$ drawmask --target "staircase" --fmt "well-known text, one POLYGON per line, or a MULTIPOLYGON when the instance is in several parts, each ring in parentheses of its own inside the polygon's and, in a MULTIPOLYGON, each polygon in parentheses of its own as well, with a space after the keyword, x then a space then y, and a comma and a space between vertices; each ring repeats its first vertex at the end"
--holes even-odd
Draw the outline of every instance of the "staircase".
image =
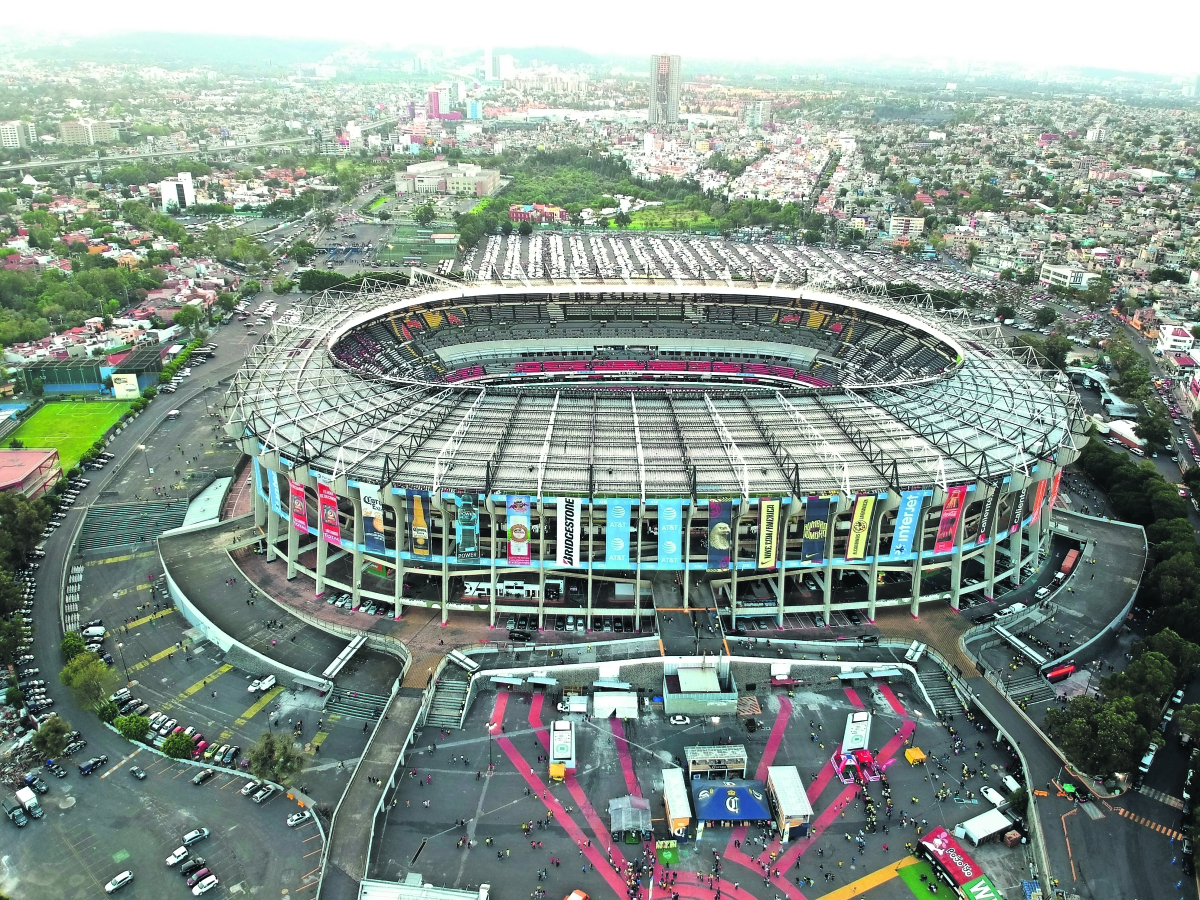
POLYGON ((925 691, 934 705, 936 713, 951 715, 956 715, 966 711, 964 706, 943 672, 938 669, 933 671, 918 672, 918 677, 925 691))
POLYGON ((563 306, 559 303, 548 303, 546 306, 548 316, 551 322, 558 323, 562 323, 564 320, 563 306))
POLYGON ((358 691, 351 691, 337 687, 327 696, 324 708, 326 714, 332 713, 371 720, 379 719, 390 702, 388 695, 358 691))
POLYGON ((187 510, 188 500, 157 501, 148 501, 140 503, 89 507, 79 538, 79 552, 84 553, 105 551, 120 547, 152 542, 165 531, 182 526, 187 510))
POLYGON ((1055 696, 1055 690, 1046 680, 1037 675, 1027 674, 1013 680, 1009 683, 1007 692, 1012 701, 1019 703, 1027 699, 1031 704, 1051 699, 1055 696))
POLYGON ((459 729, 463 710, 469 690, 468 682, 456 680, 447 680, 443 678, 437 686, 424 724, 444 729, 459 729))

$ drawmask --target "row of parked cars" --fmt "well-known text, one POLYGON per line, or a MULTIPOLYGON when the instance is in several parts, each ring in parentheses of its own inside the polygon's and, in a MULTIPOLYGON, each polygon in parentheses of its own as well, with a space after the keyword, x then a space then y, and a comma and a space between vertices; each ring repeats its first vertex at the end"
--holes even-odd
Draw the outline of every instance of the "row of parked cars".
MULTIPOLYGON (((152 743, 159 744, 172 734, 182 734, 192 740, 195 747, 192 759, 208 761, 224 766, 233 766, 243 750, 239 745, 210 743, 196 727, 182 725, 174 718, 163 712, 150 712, 149 705, 140 698, 132 696, 128 688, 123 688, 108 699, 117 705, 120 716, 137 715, 148 716, 152 743)), ((197 784, 203 784, 203 780, 193 780, 197 784)))
MULTIPOLYGON (((47 696, 47 681, 37 678, 39 670, 30 666, 34 659, 32 653, 33 646, 34 604, 37 586, 36 575, 40 563, 32 561, 14 572, 13 579, 21 595, 21 604, 12 617, 24 627, 24 633, 18 646, 18 653, 15 661, 19 667, 16 673, 17 687, 25 694, 26 708, 32 713, 41 712, 53 705, 54 701, 47 696)), ((32 553, 44 556, 44 551, 37 550, 32 553)))

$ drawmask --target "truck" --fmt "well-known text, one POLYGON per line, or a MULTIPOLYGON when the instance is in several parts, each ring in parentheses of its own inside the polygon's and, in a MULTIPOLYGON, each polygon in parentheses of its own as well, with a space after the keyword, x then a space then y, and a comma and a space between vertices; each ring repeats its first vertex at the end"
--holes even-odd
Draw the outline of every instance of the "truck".
POLYGON ((18 827, 24 827, 28 824, 28 820, 21 806, 14 804, 4 797, 3 802, 3 807, 5 815, 18 827))
POLYGON ((1054 575, 1054 583, 1058 585, 1062 584, 1071 573, 1076 565, 1081 552, 1077 549, 1073 549, 1067 554, 1059 571, 1054 575))
POLYGON ((17 800, 28 814, 35 819, 41 818, 44 814, 38 802, 33 790, 28 787, 17 789, 15 796, 17 800))

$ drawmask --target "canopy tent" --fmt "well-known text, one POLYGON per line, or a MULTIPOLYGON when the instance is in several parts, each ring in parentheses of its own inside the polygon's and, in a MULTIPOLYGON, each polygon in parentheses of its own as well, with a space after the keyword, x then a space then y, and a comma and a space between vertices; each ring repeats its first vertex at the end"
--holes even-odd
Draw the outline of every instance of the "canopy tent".
POLYGON ((876 670, 872 670, 870 674, 876 678, 882 678, 903 677, 903 673, 899 670, 894 668, 887 668, 889 669, 876 670))
POLYGON ((926 756, 919 747, 912 747, 905 750, 905 759, 912 765, 916 765, 926 761, 926 756))
POLYGON ((692 795, 697 818, 709 821, 767 821, 772 818, 767 799, 763 782, 737 779, 720 781, 706 781, 700 780, 692 782, 692 795))
POLYGON ((490 680, 492 683, 506 686, 515 687, 523 685, 524 683, 522 679, 508 676, 492 676, 490 680))
POLYGON ((964 836, 976 846, 994 836, 1009 831, 1013 826, 1012 821, 998 809, 992 809, 963 823, 960 827, 964 836))
POLYGON ((648 800, 630 795, 609 800, 610 831, 615 835, 621 833, 634 831, 639 832, 648 832, 653 829, 652 818, 648 800))

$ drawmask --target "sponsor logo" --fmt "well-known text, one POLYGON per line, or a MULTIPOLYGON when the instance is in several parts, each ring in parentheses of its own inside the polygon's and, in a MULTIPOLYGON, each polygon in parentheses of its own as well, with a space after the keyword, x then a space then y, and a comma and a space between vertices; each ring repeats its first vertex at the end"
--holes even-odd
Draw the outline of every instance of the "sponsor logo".
POLYGON ((660 514, 663 519, 667 521, 674 521, 677 517, 677 509, 673 506, 664 506, 660 508, 660 514))
POLYGON ((562 561, 564 565, 573 566, 577 564, 576 553, 576 533, 577 507, 578 501, 574 499, 565 499, 563 508, 564 519, 563 524, 564 532, 563 536, 562 561))
POLYGON ((804 540, 819 540, 826 537, 828 530, 828 526, 826 520, 811 520, 805 522, 803 533, 804 540))

